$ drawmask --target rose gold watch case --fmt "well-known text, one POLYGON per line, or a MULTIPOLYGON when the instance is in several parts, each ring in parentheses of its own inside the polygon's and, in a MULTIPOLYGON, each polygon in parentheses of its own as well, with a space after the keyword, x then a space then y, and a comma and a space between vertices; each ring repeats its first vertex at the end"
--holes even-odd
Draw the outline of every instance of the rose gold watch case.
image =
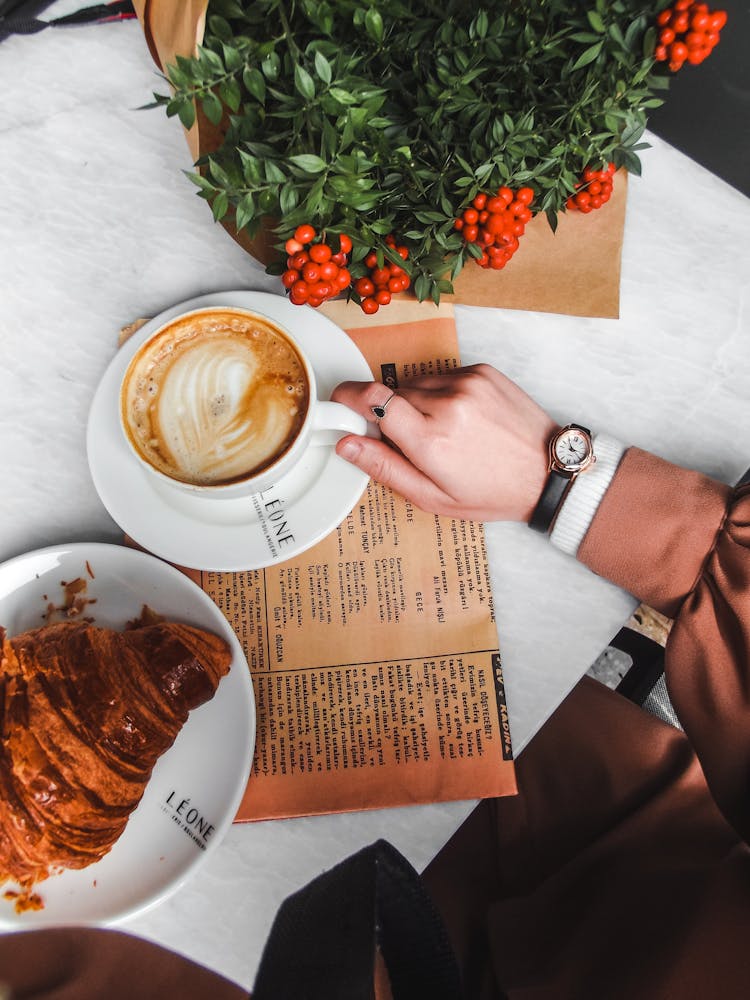
POLYGON ((596 457, 594 453, 592 437, 588 430, 576 424, 568 424, 555 433, 548 444, 549 458, 548 472, 555 471, 561 474, 568 475, 572 478, 578 474, 587 470, 595 463, 596 457), (560 438, 571 431, 575 431, 583 438, 587 445, 587 453, 581 462, 569 465, 563 465, 555 454, 555 448, 560 438))

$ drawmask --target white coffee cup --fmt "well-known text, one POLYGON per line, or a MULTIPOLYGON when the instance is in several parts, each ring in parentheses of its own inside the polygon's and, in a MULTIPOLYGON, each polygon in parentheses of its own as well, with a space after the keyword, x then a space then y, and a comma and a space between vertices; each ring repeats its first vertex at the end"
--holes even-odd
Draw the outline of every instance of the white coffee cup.
POLYGON ((135 352, 120 384, 120 423, 125 440, 139 465, 163 484, 183 492, 213 499, 229 499, 264 492, 284 478, 314 445, 331 443, 331 432, 373 435, 372 424, 344 405, 318 399, 315 373, 303 349, 289 330, 263 314, 233 307, 208 307, 175 317, 154 332, 135 352))

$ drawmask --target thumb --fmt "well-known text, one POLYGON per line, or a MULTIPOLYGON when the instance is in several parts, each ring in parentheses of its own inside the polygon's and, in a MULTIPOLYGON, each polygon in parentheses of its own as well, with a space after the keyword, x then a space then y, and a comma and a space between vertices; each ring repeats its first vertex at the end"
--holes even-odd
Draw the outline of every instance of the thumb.
POLYGON ((450 513, 455 506, 454 501, 426 475, 414 466, 409 460, 382 441, 354 435, 349 435, 339 440, 336 446, 337 454, 359 468, 381 484, 391 488, 422 509, 437 513, 450 513))

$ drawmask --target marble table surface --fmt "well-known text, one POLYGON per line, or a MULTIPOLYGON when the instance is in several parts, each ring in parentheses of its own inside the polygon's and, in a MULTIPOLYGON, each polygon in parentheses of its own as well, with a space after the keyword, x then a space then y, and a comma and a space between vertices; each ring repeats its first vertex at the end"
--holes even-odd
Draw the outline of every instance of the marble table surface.
MULTIPOLYGON (((48 30, 37 36, 9 38, 0 47, 0 153, 3 170, 0 258, 2 280, 0 394, 0 560, 49 544, 84 540, 119 541, 122 535, 96 495, 86 462, 85 429, 92 394, 115 350, 117 330, 127 323, 204 292, 234 289, 275 290, 277 285, 217 227, 181 171, 192 166, 179 125, 159 111, 136 110, 161 88, 136 21, 84 29, 48 30)), ((619 320, 584 319, 520 311, 456 308, 463 362, 490 361, 514 378, 563 423, 572 418, 730 483, 750 464, 746 427, 750 394, 747 234, 750 230, 750 203, 745 197, 653 136, 643 156, 644 177, 631 179, 625 232, 619 320)), ((389 839, 419 868, 426 864, 470 810, 471 803, 446 804, 235 826, 198 875, 162 904, 122 924, 123 928, 183 952, 246 986, 251 986, 263 943, 279 901, 316 874, 380 835, 389 839)), ((519 525, 491 524, 487 536, 514 743, 518 752, 582 675, 636 604, 636 599, 598 578, 519 525)), ((64 0, 48 12, 63 13, 81 4, 64 0)))

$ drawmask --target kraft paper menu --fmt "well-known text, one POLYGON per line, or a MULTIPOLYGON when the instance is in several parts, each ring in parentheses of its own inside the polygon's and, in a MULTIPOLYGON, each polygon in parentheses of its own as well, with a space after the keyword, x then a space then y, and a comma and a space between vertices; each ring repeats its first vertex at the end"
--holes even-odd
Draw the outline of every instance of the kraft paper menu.
MULTIPOLYGON (((256 698, 257 740, 251 776, 236 819, 244 821, 513 794, 516 788, 498 639, 482 525, 425 513, 382 485, 372 482, 349 516, 323 540, 300 555, 264 569, 237 573, 188 571, 223 611, 240 639, 251 671, 256 698)), ((328 303, 322 310, 354 339, 377 378, 395 388, 414 375, 446 372, 459 365, 453 307, 396 301, 372 318, 344 302, 328 303)))
MULTIPOLYGON (((352 513, 324 540, 292 560, 247 573, 201 573, 201 584, 227 616, 240 637, 250 665, 256 696, 258 735, 252 774, 236 819, 251 820, 510 794, 515 791, 515 778, 483 529, 480 524, 426 514, 384 487, 372 482, 352 513)), ((333 302, 323 310, 340 326, 347 328, 378 378, 395 386, 414 374, 443 372, 459 365, 452 308, 393 302, 377 316, 366 318, 357 307, 333 302)))

